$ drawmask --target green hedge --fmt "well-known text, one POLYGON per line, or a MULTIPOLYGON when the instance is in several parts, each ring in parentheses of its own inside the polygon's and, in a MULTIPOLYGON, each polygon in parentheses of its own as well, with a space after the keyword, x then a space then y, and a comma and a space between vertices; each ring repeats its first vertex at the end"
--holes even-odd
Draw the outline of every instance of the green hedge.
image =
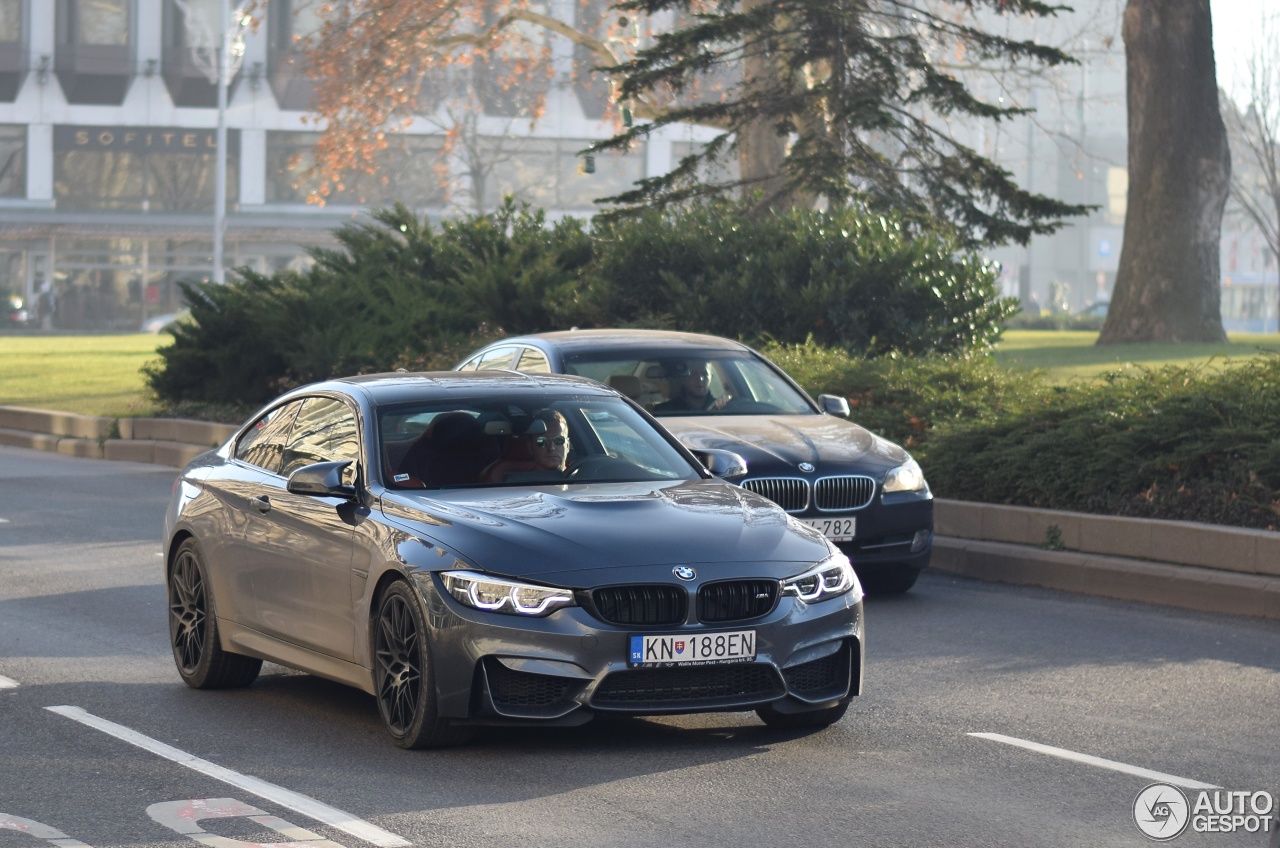
POLYGON ((971 255, 957 255, 954 242, 931 236, 908 238, 896 221, 845 210, 833 213, 801 212, 748 220, 734 207, 717 205, 608 223, 566 218, 550 224, 542 213, 509 202, 495 213, 465 217, 434 228, 403 207, 377 212, 371 221, 339 229, 340 249, 312 249, 315 265, 304 273, 283 271, 267 277, 245 269, 228 285, 184 284, 193 320, 179 328, 147 377, 162 403, 261 403, 288 387, 343 374, 411 367, 451 366, 472 344, 499 336, 583 326, 640 326, 693 330, 752 340, 768 337, 798 344, 810 337, 823 344, 867 354, 969 352, 989 348, 1015 304, 997 297, 993 268, 971 255))
POLYGON ((1108 374, 1100 385, 1078 385, 1057 390, 1019 412, 979 426, 940 428, 929 442, 927 474, 941 495, 963 499, 1118 515, 1125 514, 1280 530, 1280 356, 1272 355, 1238 362, 1220 371, 1174 368, 1151 370, 1134 367, 1108 374))
POLYGON ((877 358, 854 357, 843 351, 823 347, 811 341, 795 346, 771 341, 759 349, 815 397, 819 393, 839 394, 850 400, 851 418, 869 429, 908 448, 923 458, 938 427, 989 424, 1037 403, 1050 389, 1032 372, 998 367, 988 356, 955 357, 937 355, 910 357, 894 354, 877 358))
POLYGON ((749 219, 730 206, 712 205, 648 214, 632 219, 596 223, 593 279, 584 297, 597 324, 670 328, 754 340, 769 338, 798 344, 811 337, 819 344, 873 355, 971 352, 988 348, 999 336, 1001 324, 1017 310, 1016 300, 999 298, 994 265, 960 251, 955 241, 936 235, 910 236, 899 221, 849 208, 823 213, 806 210, 749 219))
POLYGON ((305 273, 282 271, 268 277, 240 268, 237 279, 223 286, 193 283, 181 285, 193 319, 175 330, 173 344, 159 349, 160 361, 146 372, 151 389, 165 403, 254 404, 265 402, 287 388, 335 376, 389 370, 409 356, 466 349, 486 323, 517 333, 542 329, 560 322, 560 304, 571 303, 581 267, 592 253, 582 222, 570 218, 549 226, 542 214, 508 204, 496 213, 447 223, 437 230, 403 207, 376 212, 372 222, 345 226, 336 233, 341 249, 311 249, 315 264, 305 273))

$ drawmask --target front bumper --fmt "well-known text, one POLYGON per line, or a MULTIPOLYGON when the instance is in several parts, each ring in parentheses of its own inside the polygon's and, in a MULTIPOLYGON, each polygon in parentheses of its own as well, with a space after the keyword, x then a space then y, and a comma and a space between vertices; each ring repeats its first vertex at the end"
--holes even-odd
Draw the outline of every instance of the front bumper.
POLYGON ((927 567, 931 555, 933 519, 933 497, 928 494, 905 492, 877 496, 869 505, 859 510, 837 513, 828 513, 810 509, 800 513, 790 513, 797 519, 856 516, 857 532, 853 541, 835 543, 849 557, 856 570, 868 566, 888 566, 921 569, 927 567))
POLYGON ((581 607, 568 607, 542 619, 481 612, 465 607, 439 589, 438 581, 421 576, 415 581, 428 614, 440 715, 480 723, 582 724, 598 713, 645 715, 747 710, 766 704, 783 713, 830 707, 861 692, 863 657, 863 609, 859 592, 808 605, 785 595, 769 614, 753 620, 716 625, 684 624, 666 627, 612 625, 597 619, 581 607), (757 648, 754 661, 719 665, 631 668, 628 663, 629 637, 635 633, 710 634, 746 629, 756 632, 757 648))

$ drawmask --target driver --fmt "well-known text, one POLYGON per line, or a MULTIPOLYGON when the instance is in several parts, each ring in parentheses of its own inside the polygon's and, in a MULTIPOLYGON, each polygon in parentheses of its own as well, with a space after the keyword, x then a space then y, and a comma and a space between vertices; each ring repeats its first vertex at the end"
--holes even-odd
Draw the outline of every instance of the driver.
POLYGON ((673 383, 674 392, 669 400, 655 406, 653 410, 654 414, 686 414, 691 412, 721 410, 729 400, 728 394, 717 398, 710 392, 710 365, 706 360, 691 359, 678 364, 672 369, 673 383))
POLYGON ((517 472, 542 471, 565 472, 570 446, 566 419, 559 411, 544 409, 534 414, 532 422, 524 434, 508 440, 504 450, 504 455, 484 469, 479 478, 482 483, 504 483, 509 474, 517 472))

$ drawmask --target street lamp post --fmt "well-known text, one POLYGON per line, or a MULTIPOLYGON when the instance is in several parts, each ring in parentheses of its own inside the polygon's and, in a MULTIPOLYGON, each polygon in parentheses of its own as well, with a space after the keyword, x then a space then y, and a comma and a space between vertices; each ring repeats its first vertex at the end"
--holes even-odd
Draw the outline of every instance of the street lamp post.
POLYGON ((217 33, 212 31, 204 8, 196 8, 196 0, 172 0, 183 15, 183 22, 192 59, 204 75, 216 88, 217 114, 212 276, 215 283, 225 283, 224 253, 227 179, 227 113, 229 84, 243 60, 244 50, 243 31, 247 21, 243 8, 231 9, 231 0, 219 0, 217 33))
POLYGON ((233 36, 231 28, 229 0, 221 0, 219 33, 222 35, 217 57, 217 117, 214 222, 213 251, 213 281, 219 285, 226 282, 223 256, 225 231, 227 174, 226 164, 227 140, 226 111, 233 36))

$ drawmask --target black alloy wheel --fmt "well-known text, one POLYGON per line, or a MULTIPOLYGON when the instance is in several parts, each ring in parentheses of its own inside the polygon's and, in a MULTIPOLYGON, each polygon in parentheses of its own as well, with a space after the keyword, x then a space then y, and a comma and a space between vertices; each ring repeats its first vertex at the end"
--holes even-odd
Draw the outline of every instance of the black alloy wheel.
POLYGON ((171 645, 177 670, 187 684, 198 689, 235 688, 249 685, 259 675, 261 660, 225 651, 221 648, 213 605, 198 547, 194 539, 188 538, 181 543, 174 557, 168 578, 169 624, 171 645))
POLYGON ((843 717, 850 703, 850 698, 846 698, 832 707, 794 713, 782 713, 777 711, 769 704, 756 709, 757 716, 768 726, 777 729, 821 729, 835 723, 843 717))
POLYGON ((421 608, 412 588, 402 580, 388 586, 381 600, 374 626, 374 680, 379 711, 385 726, 398 746, 412 749, 460 744, 469 740, 473 734, 469 728, 452 726, 448 720, 440 718, 437 711, 434 676, 430 663, 430 650, 427 640, 427 630, 421 608))

